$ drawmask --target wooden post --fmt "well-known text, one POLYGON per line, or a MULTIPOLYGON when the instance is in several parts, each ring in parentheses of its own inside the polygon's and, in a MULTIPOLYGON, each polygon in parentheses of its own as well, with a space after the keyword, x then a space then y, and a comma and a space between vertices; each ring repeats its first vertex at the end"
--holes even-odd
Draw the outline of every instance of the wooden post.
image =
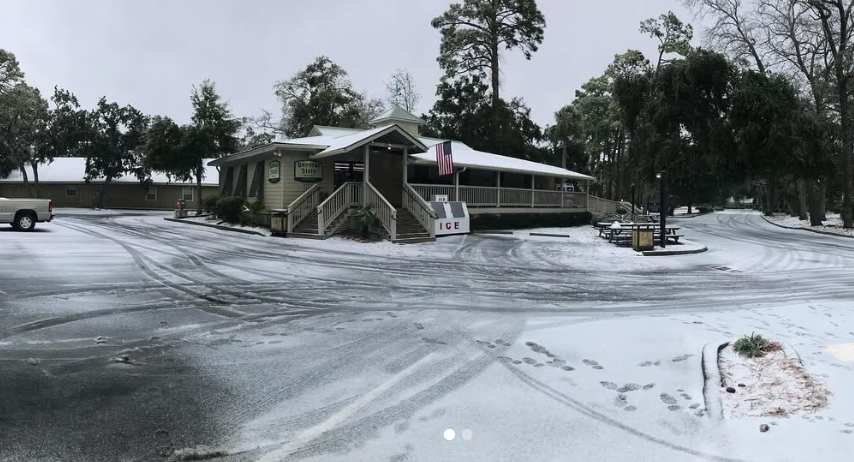
POLYGON ((402 164, 403 168, 402 179, 404 185, 408 184, 408 148, 404 148, 403 151, 403 160, 402 164))
POLYGON ((501 173, 499 170, 497 173, 496 171, 497 177, 497 207, 500 208, 501 206, 501 173))
MULTIPOLYGON (((557 178, 560 182, 561 194, 561 203, 560 208, 565 208, 565 179, 563 178, 557 178)), ((565 156, 564 158, 564 169, 565 167, 565 156)))
POLYGON ((460 201, 459 184, 459 173, 460 173, 455 167, 454 176, 454 201, 460 201))
POLYGON ((534 208, 535 206, 535 176, 531 174, 531 207, 534 208))
POLYGON ((364 146, 364 162, 363 185, 363 205, 367 205, 367 193, 369 180, 370 164, 370 144, 364 146))

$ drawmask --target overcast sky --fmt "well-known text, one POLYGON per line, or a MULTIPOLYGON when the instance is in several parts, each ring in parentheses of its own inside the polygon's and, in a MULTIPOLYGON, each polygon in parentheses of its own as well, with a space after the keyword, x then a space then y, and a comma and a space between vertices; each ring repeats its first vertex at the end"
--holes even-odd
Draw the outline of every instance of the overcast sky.
MULTIPOLYGON (((422 98, 419 113, 430 109, 440 74, 436 58, 439 47, 439 33, 430 26, 431 19, 443 12, 452 1, 443 0, 0 0, 0 47, 15 53, 28 80, 49 98, 55 85, 71 90, 90 108, 101 95, 121 104, 131 104, 146 113, 167 115, 183 123, 190 117, 189 94, 193 85, 209 77, 237 116, 257 116, 263 108, 281 113, 271 87, 276 81, 290 77, 320 55, 327 55, 347 70, 355 88, 374 97, 385 97, 385 82, 396 67, 408 68, 415 76, 422 98)), ((656 43, 638 32, 639 21, 672 10, 683 20, 694 22, 679 0, 537 0, 547 22, 544 43, 529 62, 519 52, 505 52, 502 73, 502 97, 522 96, 532 109, 534 119, 543 126, 552 122, 554 112, 572 101, 575 90, 589 78, 601 74, 614 55, 633 47, 652 57, 656 43)))

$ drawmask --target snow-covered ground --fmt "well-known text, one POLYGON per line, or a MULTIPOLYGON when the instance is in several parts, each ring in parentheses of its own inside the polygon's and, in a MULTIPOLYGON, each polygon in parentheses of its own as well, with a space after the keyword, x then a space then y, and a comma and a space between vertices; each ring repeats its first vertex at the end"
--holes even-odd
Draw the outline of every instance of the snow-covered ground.
POLYGON ((183 219, 183 220, 200 223, 220 226, 254 232, 268 237, 272 235, 270 228, 259 226, 247 226, 235 223, 229 223, 210 215, 208 216, 199 216, 201 217, 191 216, 183 219))
POLYGON ((65 215, 31 233, 0 232, 0 461, 164 460, 164 454, 226 453, 213 461, 575 461, 849 461, 854 441, 854 305, 854 241, 773 227, 755 213, 724 212, 683 220, 684 234, 710 248, 703 254, 649 258, 604 242, 588 227, 563 229, 571 238, 472 235, 449 237, 421 245, 364 244, 337 238, 324 241, 269 238, 165 221, 156 213, 65 215), (790 344, 802 357, 805 369, 832 392, 827 406, 807 415, 721 419, 707 413, 701 357, 704 347, 754 332, 790 344), (457 436, 449 442, 443 435, 450 428, 457 436))
POLYGON ((854 236, 854 229, 844 229, 840 214, 827 214, 827 220, 823 222, 823 226, 811 226, 809 220, 800 220, 798 216, 793 217, 786 214, 779 214, 765 218, 773 223, 792 228, 801 228, 810 229, 837 234, 850 236, 854 236))

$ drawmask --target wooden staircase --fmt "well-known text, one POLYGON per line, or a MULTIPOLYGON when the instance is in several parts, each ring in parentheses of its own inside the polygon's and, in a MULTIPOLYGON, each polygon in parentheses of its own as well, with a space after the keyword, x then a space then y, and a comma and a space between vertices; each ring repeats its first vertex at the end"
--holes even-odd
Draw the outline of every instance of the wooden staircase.
POLYGON ((317 211, 313 211, 308 215, 294 228, 293 232, 288 234, 288 237, 292 237, 314 239, 323 239, 326 237, 318 234, 318 224, 317 211))
POLYGON ((397 234, 396 238, 391 242, 401 244, 427 242, 435 242, 435 237, 430 237, 430 234, 408 209, 402 207, 397 209, 397 226, 396 230, 397 234))

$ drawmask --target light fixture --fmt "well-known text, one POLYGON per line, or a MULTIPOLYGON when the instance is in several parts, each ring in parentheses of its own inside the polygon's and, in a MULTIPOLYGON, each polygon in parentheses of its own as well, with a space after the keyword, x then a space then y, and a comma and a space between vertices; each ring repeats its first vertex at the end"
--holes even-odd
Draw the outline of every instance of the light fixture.
POLYGON ((392 146, 389 144, 387 148, 389 150, 387 151, 392 151, 392 146))
POLYGON ((656 172, 656 177, 657 179, 661 179, 663 175, 663 173, 662 172, 658 172, 657 174, 656 172))

